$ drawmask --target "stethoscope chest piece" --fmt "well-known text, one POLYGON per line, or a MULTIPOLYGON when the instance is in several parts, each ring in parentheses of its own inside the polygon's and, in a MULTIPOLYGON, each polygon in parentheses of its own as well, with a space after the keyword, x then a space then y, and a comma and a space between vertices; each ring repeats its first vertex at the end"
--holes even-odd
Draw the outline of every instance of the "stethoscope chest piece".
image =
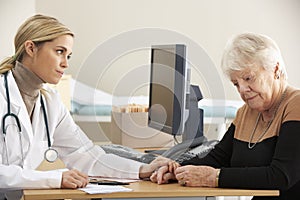
POLYGON ((51 163, 55 162, 58 157, 58 153, 55 149, 51 148, 49 148, 45 151, 44 156, 45 160, 51 163))

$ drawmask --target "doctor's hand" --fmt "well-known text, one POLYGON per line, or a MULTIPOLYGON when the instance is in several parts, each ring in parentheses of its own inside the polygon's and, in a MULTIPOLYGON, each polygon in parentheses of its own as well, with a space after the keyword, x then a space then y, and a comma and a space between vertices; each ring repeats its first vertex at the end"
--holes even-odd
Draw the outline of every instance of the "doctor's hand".
POLYGON ((142 178, 149 178, 153 172, 159 168, 159 167, 163 166, 167 166, 168 164, 171 160, 169 158, 161 157, 163 156, 159 156, 149 164, 143 164, 140 168, 139 173, 139 177, 142 178))
POLYGON ((174 172, 179 166, 180 168, 180 164, 174 161, 172 161, 168 162, 168 165, 164 166, 163 166, 158 169, 150 176, 150 180, 153 182, 160 184, 164 184, 169 182, 171 180, 176 180, 176 178, 174 172))
POLYGON ((66 171, 62 173, 61 189, 62 188, 67 188, 72 189, 81 188, 85 187, 88 183, 89 182, 88 177, 89 176, 83 173, 82 173, 75 169, 71 169, 73 170, 66 171))

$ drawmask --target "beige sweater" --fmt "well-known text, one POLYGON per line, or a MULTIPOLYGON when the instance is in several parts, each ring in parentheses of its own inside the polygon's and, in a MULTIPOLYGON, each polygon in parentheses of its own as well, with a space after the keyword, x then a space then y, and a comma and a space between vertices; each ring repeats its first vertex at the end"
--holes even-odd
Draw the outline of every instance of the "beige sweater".
MULTIPOLYGON (((262 138, 260 141, 274 136, 279 135, 279 130, 282 124, 286 121, 296 120, 299 121, 299 117, 292 114, 295 113, 300 113, 300 104, 299 106, 300 98, 300 90, 289 86, 287 88, 286 94, 279 107, 277 111, 271 124, 267 130, 266 134, 262 138)), ((256 111, 251 109, 246 104, 238 110, 236 117, 233 123, 236 127, 234 137, 235 138, 242 141, 249 142, 252 133, 255 127, 256 121, 259 113, 256 111)), ((268 125, 268 122, 264 122, 261 117, 258 122, 257 126, 252 142, 256 142, 266 129, 268 125)))
POLYGON ((39 77, 27 68, 21 63, 17 62, 15 66, 12 70, 13 75, 17 84, 22 97, 27 109, 29 116, 32 116, 32 114, 36 100, 37 100, 41 87, 42 89, 43 82, 39 77))

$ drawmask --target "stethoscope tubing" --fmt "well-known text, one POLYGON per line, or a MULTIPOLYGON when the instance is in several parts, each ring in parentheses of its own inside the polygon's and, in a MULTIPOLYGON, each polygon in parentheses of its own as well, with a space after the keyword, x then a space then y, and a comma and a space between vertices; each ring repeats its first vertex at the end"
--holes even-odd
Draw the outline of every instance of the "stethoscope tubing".
MULTIPOLYGON (((6 119, 9 117, 13 117, 15 120, 17 124, 19 134, 19 138, 21 143, 21 147, 22 161, 24 165, 24 157, 23 152, 21 135, 22 131, 20 121, 18 117, 18 116, 13 113, 11 113, 10 105, 10 98, 9 91, 8 82, 7 78, 8 72, 5 72, 4 75, 4 80, 6 92, 7 102, 7 113, 3 116, 2 121, 2 130, 4 137, 4 143, 6 147, 6 144, 6 138, 5 140, 6 132, 6 119)), ((45 152, 44 155, 45 160, 52 163, 53 162, 58 158, 58 153, 55 149, 51 148, 51 140, 49 130, 47 115, 45 106, 42 95, 41 94, 40 99, 41 105, 43 112, 44 121, 46 129, 47 138, 48 148, 45 152)), ((6 148, 7 154, 7 162, 9 165, 8 158, 8 153, 7 146, 6 148)))
POLYGON ((18 116, 13 113, 11 113, 10 106, 10 97, 8 87, 8 83, 7 76, 8 72, 5 72, 4 75, 4 81, 6 90, 7 102, 7 113, 3 116, 2 121, 2 126, 3 134, 6 135, 5 121, 8 116, 13 117, 16 121, 19 132, 21 133, 21 126, 18 116))
POLYGON ((57 160, 58 154, 58 153, 55 149, 51 148, 51 143, 49 130, 47 116, 45 107, 42 95, 40 98, 41 105, 43 110, 44 121, 45 119, 46 132, 48 140, 47 143, 48 141, 48 148, 45 152, 44 154, 44 158, 49 162, 51 162, 49 163, 55 162, 56 158, 57 160))

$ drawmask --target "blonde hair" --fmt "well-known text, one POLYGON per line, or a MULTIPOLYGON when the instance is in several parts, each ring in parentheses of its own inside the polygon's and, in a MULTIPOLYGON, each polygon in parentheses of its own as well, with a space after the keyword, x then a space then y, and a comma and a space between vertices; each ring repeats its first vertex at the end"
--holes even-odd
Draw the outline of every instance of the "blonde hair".
POLYGON ((74 33, 68 28, 57 20, 57 19, 52 17, 39 14, 36 14, 25 21, 19 28, 15 37, 14 43, 15 49, 15 54, 11 57, 5 58, 0 64, 0 72, 1 74, 12 69, 17 61, 21 61, 25 51, 24 43, 28 40, 32 40, 35 44, 39 45, 45 42, 51 41, 62 35, 70 35, 74 37, 74 33))
POLYGON ((229 76, 232 71, 239 71, 244 69, 248 67, 262 67, 267 70, 273 70, 279 62, 279 68, 282 76, 283 75, 286 80, 287 76, 285 65, 279 48, 273 40, 267 36, 259 34, 249 33, 243 33, 233 37, 233 38, 229 40, 224 50, 222 59, 221 66, 225 74, 229 76))

